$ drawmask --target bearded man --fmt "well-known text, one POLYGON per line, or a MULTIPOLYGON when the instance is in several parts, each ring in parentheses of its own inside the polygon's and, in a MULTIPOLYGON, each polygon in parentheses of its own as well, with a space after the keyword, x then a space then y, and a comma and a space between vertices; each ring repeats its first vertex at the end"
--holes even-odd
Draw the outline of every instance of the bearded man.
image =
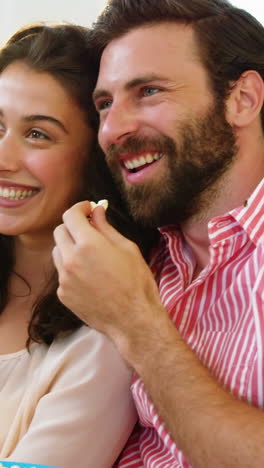
POLYGON ((64 215, 64 224, 55 230, 56 247, 53 255, 60 277, 59 298, 88 324, 109 336, 135 374, 132 390, 140 422, 119 461, 119 467, 173 468, 194 466, 198 468, 264 468, 264 388, 263 321, 264 303, 264 120, 263 115, 264 87, 264 29, 252 16, 223 0, 111 0, 95 25, 94 38, 101 62, 93 100, 100 116, 99 141, 109 167, 119 185, 131 213, 139 223, 159 229, 161 240, 152 254, 149 268, 134 244, 124 238, 107 223, 103 209, 99 207, 94 210, 91 223, 86 222, 91 208, 88 202, 76 205, 64 215))

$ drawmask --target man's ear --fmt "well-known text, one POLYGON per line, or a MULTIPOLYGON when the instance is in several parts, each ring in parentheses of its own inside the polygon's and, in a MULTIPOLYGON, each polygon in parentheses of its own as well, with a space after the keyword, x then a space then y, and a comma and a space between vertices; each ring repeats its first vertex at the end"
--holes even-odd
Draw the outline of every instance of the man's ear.
POLYGON ((247 126, 260 115, 264 100, 264 83, 262 78, 259 73, 253 70, 250 70, 243 73, 240 77, 234 84, 228 97, 226 103, 226 108, 227 112, 226 117, 230 125, 238 128, 247 126))

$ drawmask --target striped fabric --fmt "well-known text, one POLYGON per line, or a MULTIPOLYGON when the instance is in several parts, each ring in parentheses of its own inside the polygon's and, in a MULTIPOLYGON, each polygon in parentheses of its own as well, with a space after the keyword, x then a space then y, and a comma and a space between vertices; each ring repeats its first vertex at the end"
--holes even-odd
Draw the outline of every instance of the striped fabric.
MULTIPOLYGON (((264 408, 264 358, 263 353, 264 337, 264 178, 245 205, 234 210, 224 216, 215 218, 208 225, 210 244, 210 262, 195 280, 191 281, 196 263, 190 250, 174 227, 161 228, 162 238, 161 244, 153 256, 152 268, 159 285, 161 299, 182 337, 195 352, 204 365, 209 368, 218 381, 235 395, 259 407, 264 408)), ((122 468, 189 468, 190 464, 171 439, 144 390, 143 382, 136 377, 131 387, 139 415, 140 425, 130 439, 124 451, 118 466, 122 468)))

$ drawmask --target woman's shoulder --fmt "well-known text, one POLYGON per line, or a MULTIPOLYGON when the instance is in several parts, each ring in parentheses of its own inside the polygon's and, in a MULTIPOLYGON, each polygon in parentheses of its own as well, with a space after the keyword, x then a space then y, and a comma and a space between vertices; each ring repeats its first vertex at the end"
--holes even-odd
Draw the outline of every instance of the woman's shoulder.
POLYGON ((71 354, 77 351, 85 353, 86 355, 89 353, 93 354, 98 352, 101 348, 108 349, 117 354, 117 352, 115 347, 109 339, 109 338, 104 335, 96 330, 89 327, 84 325, 72 332, 68 332, 64 334, 60 334, 53 342, 50 346, 50 353, 67 354, 71 354))
POLYGON ((45 375, 48 369, 49 375, 60 375, 60 380, 68 377, 71 379, 86 380, 90 378, 91 372, 108 375, 112 374, 118 377, 123 377, 126 382, 130 381, 131 377, 131 372, 113 344, 106 336, 95 330, 86 326, 81 326, 79 329, 56 338, 50 346, 44 345, 40 345, 33 348, 33 353, 38 354, 38 362, 42 353, 41 373, 45 375))

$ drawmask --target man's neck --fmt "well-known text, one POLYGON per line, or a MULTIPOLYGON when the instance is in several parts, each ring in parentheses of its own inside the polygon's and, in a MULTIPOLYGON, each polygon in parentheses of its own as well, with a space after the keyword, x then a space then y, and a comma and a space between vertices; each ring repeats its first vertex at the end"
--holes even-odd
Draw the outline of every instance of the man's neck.
POLYGON ((210 220, 216 217, 225 215, 230 211, 244 204, 264 176, 263 168, 259 172, 252 170, 247 173, 236 168, 234 171, 230 171, 230 174, 226 174, 222 181, 214 191, 207 195, 206 203, 202 203, 206 208, 191 218, 181 226, 181 230, 186 241, 192 250, 197 262, 196 275, 208 264, 210 255, 209 250, 210 244, 208 234, 208 224, 210 220))

